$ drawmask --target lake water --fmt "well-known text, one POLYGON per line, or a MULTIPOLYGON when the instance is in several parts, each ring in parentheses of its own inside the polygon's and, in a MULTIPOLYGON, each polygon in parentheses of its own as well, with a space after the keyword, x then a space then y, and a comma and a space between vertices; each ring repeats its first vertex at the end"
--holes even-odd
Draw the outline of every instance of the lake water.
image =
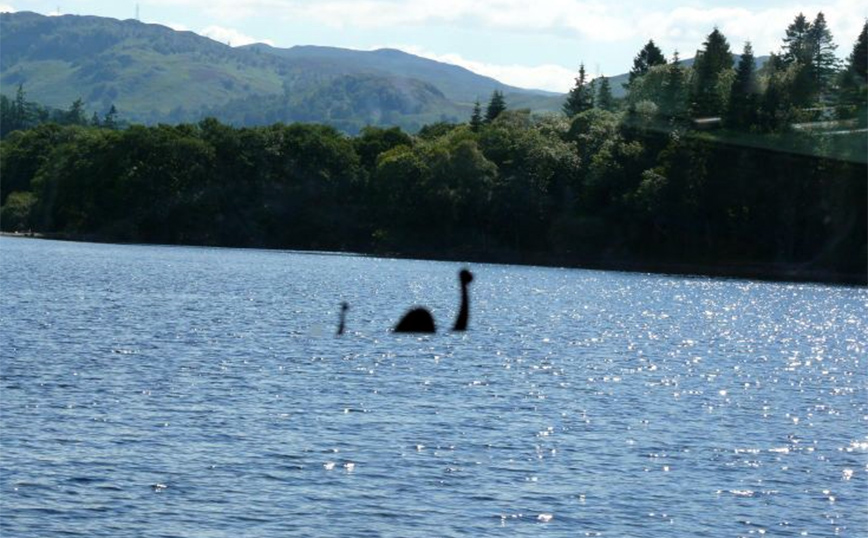
POLYGON ((466 334, 394 335, 388 329, 412 305, 428 305, 442 328, 450 327, 458 307, 457 264, 273 251, 87 244, 2 237, 0 341, 0 535, 5 537, 546 536, 868 536, 868 290, 861 288, 490 265, 473 265, 470 330, 466 334), (340 301, 350 302, 346 335, 335 337, 340 301))

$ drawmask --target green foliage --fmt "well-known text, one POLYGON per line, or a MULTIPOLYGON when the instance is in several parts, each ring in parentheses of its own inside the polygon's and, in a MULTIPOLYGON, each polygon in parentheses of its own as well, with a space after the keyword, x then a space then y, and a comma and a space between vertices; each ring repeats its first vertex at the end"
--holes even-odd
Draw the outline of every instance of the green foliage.
POLYGON ((765 90, 760 100, 758 126, 760 130, 767 132, 773 132, 785 129, 795 120, 795 110, 794 97, 796 93, 793 89, 797 83, 797 76, 800 69, 796 63, 788 66, 782 62, 778 61, 777 57, 773 56, 766 66, 765 81, 765 90))
POLYGON ((13 192, 7 197, 5 202, 0 209, 0 223, 3 231, 12 232, 29 232, 33 226, 32 212, 37 200, 33 193, 29 192, 13 192))
POLYGON ((644 76, 637 78, 632 82, 630 91, 628 95, 627 102, 629 105, 633 106, 642 101, 649 101, 659 105, 666 101, 667 97, 666 93, 668 88, 667 86, 671 77, 670 66, 665 65, 663 66, 656 66, 648 71, 644 76))
POLYGON ((441 121, 435 123, 426 125, 421 128, 417 134, 418 138, 425 140, 432 140, 446 135, 452 131, 459 128, 462 124, 441 121))
POLYGON ((378 156, 393 148, 400 146, 413 146, 412 138, 395 126, 387 129, 369 126, 362 129, 361 134, 353 140, 355 150, 361 160, 361 165, 369 170, 374 170, 378 156))

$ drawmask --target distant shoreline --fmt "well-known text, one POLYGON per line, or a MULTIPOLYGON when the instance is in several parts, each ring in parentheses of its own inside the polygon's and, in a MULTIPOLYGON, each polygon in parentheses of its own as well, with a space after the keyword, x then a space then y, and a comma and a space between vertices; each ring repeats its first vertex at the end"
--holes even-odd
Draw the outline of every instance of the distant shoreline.
POLYGON ((776 282, 811 283, 851 286, 868 286, 868 274, 844 273, 806 268, 797 264, 752 263, 710 264, 616 259, 580 260, 567 255, 498 253, 475 254, 464 252, 367 252, 328 250, 312 250, 296 248, 276 248, 221 245, 174 244, 132 242, 128 243, 108 241, 95 237, 80 237, 67 234, 49 234, 34 232, 0 232, 1 237, 39 239, 104 244, 196 247, 244 249, 261 248, 265 250, 281 250, 315 254, 331 254, 352 255, 379 258, 410 259, 463 263, 477 263, 625 272, 634 273, 649 273, 690 277, 702 277, 755 280, 776 282))

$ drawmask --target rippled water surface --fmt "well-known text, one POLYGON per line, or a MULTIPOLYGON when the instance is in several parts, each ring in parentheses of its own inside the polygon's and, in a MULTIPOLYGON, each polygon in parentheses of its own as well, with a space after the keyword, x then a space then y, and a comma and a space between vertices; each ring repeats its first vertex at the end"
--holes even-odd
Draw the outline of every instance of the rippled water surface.
POLYGON ((441 328, 450 327, 458 306, 457 264, 266 251, 80 244, 1 238, 2 306, 0 317, 0 535, 5 537, 544 536, 868 536, 868 294, 867 289, 507 266, 474 265, 470 332, 422 337, 389 334, 389 329, 410 305, 428 305, 441 328), (347 334, 335 338, 340 301, 350 302, 347 334))

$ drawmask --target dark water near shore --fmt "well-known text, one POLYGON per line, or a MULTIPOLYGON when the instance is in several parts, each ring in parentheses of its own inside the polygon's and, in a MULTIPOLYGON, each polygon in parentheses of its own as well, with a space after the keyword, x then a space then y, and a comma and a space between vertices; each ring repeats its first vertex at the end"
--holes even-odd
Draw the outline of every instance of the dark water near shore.
POLYGON ((442 328, 450 326, 457 310, 457 264, 268 251, 108 245, 0 238, 0 535, 5 537, 538 536, 867 536, 868 525, 868 289, 476 264, 469 333, 420 337, 388 334, 389 327, 413 304, 428 305, 442 328), (349 301, 348 334, 334 338, 340 301, 349 301))

